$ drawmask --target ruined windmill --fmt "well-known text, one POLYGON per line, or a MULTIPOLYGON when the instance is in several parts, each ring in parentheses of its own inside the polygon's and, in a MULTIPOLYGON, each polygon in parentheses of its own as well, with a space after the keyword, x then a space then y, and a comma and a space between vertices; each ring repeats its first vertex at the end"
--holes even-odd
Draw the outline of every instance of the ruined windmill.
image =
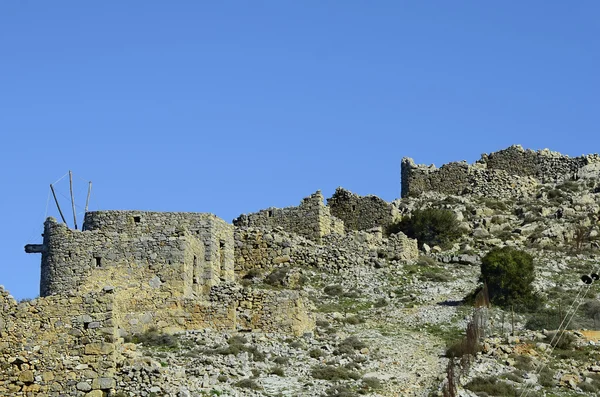
MULTIPOLYGON (((70 169, 69 172, 55 182, 50 184, 50 190, 54 199, 57 209, 64 224, 68 226, 68 222, 66 220, 59 203, 54 186, 58 182, 68 175, 69 175, 69 183, 70 197, 73 216, 73 227, 76 231, 78 229, 76 208, 73 190, 73 174, 70 169)), ((42 253, 44 249, 43 244, 26 244, 25 249, 26 253, 42 253)), ((89 203, 91 192, 92 186, 92 182, 89 180, 84 213, 85 214, 88 210, 89 203)))

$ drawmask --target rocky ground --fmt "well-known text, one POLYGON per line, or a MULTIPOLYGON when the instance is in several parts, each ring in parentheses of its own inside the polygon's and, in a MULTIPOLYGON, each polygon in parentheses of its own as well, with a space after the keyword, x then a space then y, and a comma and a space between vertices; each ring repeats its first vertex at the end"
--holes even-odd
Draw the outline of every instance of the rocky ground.
MULTIPOLYGON (((468 359, 455 359, 459 396, 508 395, 553 396, 598 395, 600 388, 600 359, 596 342, 586 337, 578 330, 596 328, 599 312, 597 285, 588 288, 580 280, 581 275, 598 271, 597 244, 600 197, 595 182, 583 181, 539 186, 537 196, 493 199, 472 196, 444 196, 433 194, 397 201, 393 204, 405 215, 418 208, 435 207, 453 210, 466 233, 451 247, 423 247, 421 258, 416 262, 387 261, 374 266, 367 261, 365 265, 333 272, 310 268, 300 270, 306 281, 302 288, 313 302, 317 320, 316 332, 294 338, 284 335, 255 332, 229 334, 206 330, 168 336, 150 335, 126 346, 127 360, 122 368, 124 395, 161 396, 356 396, 441 396, 449 360, 445 349, 460 339, 473 315, 474 308, 460 303, 478 284, 480 258, 494 247, 513 246, 526 250, 535 257, 536 271, 535 288, 544 300, 544 308, 536 313, 515 313, 494 308, 485 310, 485 328, 481 351, 468 359), (556 344, 551 330, 556 329, 563 319, 568 319, 570 331, 556 344)), ((259 278, 247 284, 245 288, 271 288, 259 278)))

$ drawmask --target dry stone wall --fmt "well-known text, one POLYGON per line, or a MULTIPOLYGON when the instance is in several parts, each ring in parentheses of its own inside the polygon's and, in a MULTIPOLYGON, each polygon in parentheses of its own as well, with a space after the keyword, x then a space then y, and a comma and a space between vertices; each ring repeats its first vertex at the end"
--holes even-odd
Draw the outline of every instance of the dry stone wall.
POLYGON ((322 192, 318 191, 303 200, 300 205, 296 207, 289 207, 281 209, 277 208, 270 208, 251 214, 244 214, 233 221, 234 225, 240 227, 252 227, 271 228, 280 227, 288 232, 300 235, 319 243, 323 237, 332 234, 344 234, 344 226, 342 221, 331 215, 330 210, 324 203, 322 192))
POLYGON ((332 197, 327 200, 327 204, 331 211, 331 214, 342 220, 345 226, 346 230, 364 230, 379 226, 386 227, 396 221, 398 217, 396 208, 384 200, 376 196, 360 196, 340 187, 338 187, 332 197))
POLYGON ((471 194, 492 197, 518 197, 529 196, 535 193, 536 186, 540 183, 556 183, 570 179, 576 179, 583 169, 600 163, 600 157, 596 154, 572 158, 547 150, 536 151, 524 150, 519 144, 503 150, 489 154, 484 154, 475 164, 470 165, 465 162, 455 162, 444 165, 438 169, 434 166, 416 165, 412 158, 403 158, 402 163, 402 197, 417 196, 424 192, 431 191, 452 195, 471 194))
POLYGON ((4 289, 0 287, 0 305, 2 309, 0 329, 0 396, 84 396, 99 397, 116 386, 115 376, 118 348, 115 325, 112 316, 112 308, 113 296, 110 290, 78 296, 54 296, 17 304, 4 289))
POLYGON ((384 239, 381 228, 375 228, 368 231, 361 231, 351 232, 345 235, 331 235, 324 237, 320 245, 299 236, 288 233, 281 229, 239 228, 235 234, 235 242, 236 256, 235 267, 237 275, 242 276, 254 269, 265 273, 275 268, 287 266, 303 268, 312 267, 335 270, 368 264, 377 264, 378 260, 385 258, 402 261, 410 261, 418 258, 417 240, 409 239, 402 232, 384 239))

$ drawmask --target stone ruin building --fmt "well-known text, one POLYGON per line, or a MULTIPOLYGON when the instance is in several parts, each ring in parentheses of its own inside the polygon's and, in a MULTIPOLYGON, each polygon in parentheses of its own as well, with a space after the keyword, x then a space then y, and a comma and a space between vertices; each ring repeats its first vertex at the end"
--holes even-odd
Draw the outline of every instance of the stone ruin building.
POLYGON ((542 183, 557 183, 568 180, 591 177, 598 177, 600 169, 600 157, 597 153, 573 158, 547 149, 537 151, 525 150, 519 145, 513 145, 506 149, 489 154, 483 154, 480 160, 471 165, 464 162, 452 162, 438 168, 434 166, 418 165, 410 158, 403 158, 401 172, 402 197, 418 196, 425 192, 436 192, 450 195, 473 194, 491 197, 517 197, 530 196, 535 193, 536 186, 542 183))
POLYGON ((202 329, 279 332, 299 335, 314 328, 311 303, 295 284, 306 268, 338 269, 361 265, 378 266, 383 258, 393 261, 415 260, 418 256, 416 241, 401 234, 384 236, 382 229, 398 217, 392 205, 373 196, 361 197, 339 188, 326 205, 320 191, 302 200, 299 206, 280 209, 272 208, 241 216, 230 224, 212 214, 196 213, 124 211, 98 211, 86 213, 82 230, 73 230, 51 218, 44 223, 43 243, 26 245, 26 253, 41 254, 40 298, 19 304, 0 286, 0 395, 29 396, 82 395, 100 397, 117 387, 119 366, 123 361, 123 337, 155 328, 163 332, 202 329), (238 282, 250 272, 269 272, 281 268, 289 269, 286 282, 289 288, 277 289, 246 288, 238 282), (90 386, 89 390, 76 389, 82 382, 90 386))

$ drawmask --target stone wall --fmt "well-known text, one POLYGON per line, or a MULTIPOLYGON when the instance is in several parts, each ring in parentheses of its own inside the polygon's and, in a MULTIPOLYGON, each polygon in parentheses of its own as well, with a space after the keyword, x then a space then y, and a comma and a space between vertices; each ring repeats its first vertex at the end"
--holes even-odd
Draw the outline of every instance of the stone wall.
POLYGON ((240 228, 235 231, 235 268, 238 276, 243 276, 253 269, 265 273, 275 268, 284 266, 304 268, 311 267, 333 270, 368 264, 375 265, 382 256, 393 260, 408 261, 419 258, 416 240, 410 239, 401 233, 384 238, 380 227, 366 231, 354 231, 344 235, 334 234, 324 237, 321 245, 300 236, 289 233, 281 229, 240 228))
POLYGON ((454 195, 467 194, 474 194, 492 197, 518 197, 529 196, 535 193, 536 186, 540 183, 556 183, 570 179, 575 179, 580 171, 590 165, 600 163, 600 157, 596 154, 572 158, 545 149, 540 151, 524 150, 519 144, 503 150, 489 154, 484 154, 475 164, 470 165, 465 162, 455 162, 444 165, 438 169, 434 166, 416 165, 412 159, 406 157, 402 161, 401 181, 403 197, 417 196, 424 192, 431 191, 454 195))
POLYGON ((133 265, 138 268, 151 268, 162 283, 169 283, 172 289, 183 295, 207 293, 211 286, 233 278, 233 227, 211 214, 177 213, 159 213, 132 211, 104 211, 86 213, 83 231, 72 230, 50 218, 45 223, 40 290, 41 296, 76 291, 95 269, 107 267, 133 265))
POLYGON ((327 200, 327 204, 331 211, 331 214, 343 221, 345 226, 346 230, 364 230, 379 226, 386 227, 396 221, 398 217, 396 208, 384 200, 376 196, 371 195, 362 197, 340 187, 338 187, 332 197, 327 200))
POLYGON ((234 225, 240 227, 252 227, 271 228, 280 227, 289 232, 303 236, 319 243, 323 237, 332 234, 344 234, 344 226, 342 221, 331 215, 330 210, 324 203, 324 199, 321 192, 317 192, 308 197, 303 199, 300 205, 296 207, 289 207, 281 209, 277 208, 271 208, 251 214, 243 214, 233 221, 234 225))
POLYGON ((101 397, 103 392, 115 388, 115 374, 118 351, 115 325, 112 318, 112 307, 113 297, 110 291, 86 294, 81 296, 52 296, 18 304, 0 286, 0 305, 2 309, 0 325, 0 396, 80 396, 101 397))
POLYGON ((483 154, 478 163, 483 164, 489 169, 502 170, 507 171, 510 175, 527 176, 531 176, 536 178, 542 183, 556 183, 566 179, 573 179, 581 168, 589 164, 600 163, 600 156, 594 154, 571 158, 571 157, 547 150, 534 151, 529 149, 525 150, 519 145, 514 145, 506 149, 489 154, 483 154))

